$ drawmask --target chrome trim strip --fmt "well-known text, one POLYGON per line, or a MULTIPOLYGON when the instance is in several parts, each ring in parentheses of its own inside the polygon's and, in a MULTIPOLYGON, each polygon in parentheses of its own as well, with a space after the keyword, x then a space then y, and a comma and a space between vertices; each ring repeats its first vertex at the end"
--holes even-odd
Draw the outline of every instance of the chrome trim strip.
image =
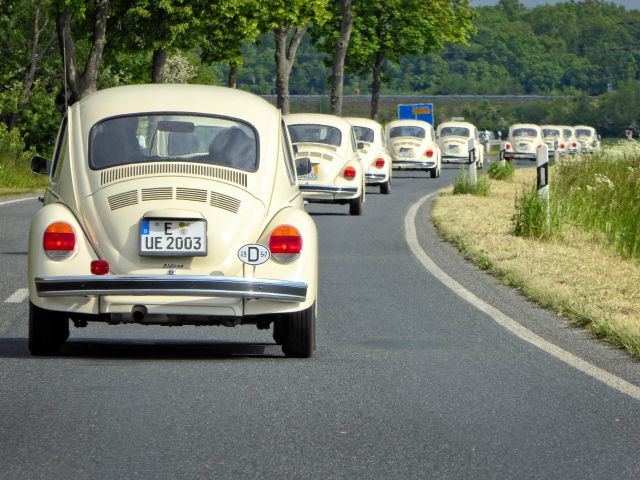
POLYGON ((410 160, 406 160, 402 159, 404 160, 392 160, 392 165, 414 165, 431 166, 435 166, 435 161, 428 161, 410 160))
POLYGON ((366 173, 365 176, 366 179, 384 179, 386 176, 386 174, 382 173, 366 173))
POLYGON ((356 194, 358 189, 357 186, 350 186, 342 187, 334 186, 316 185, 309 184, 305 185, 299 185, 300 190, 303 192, 314 192, 318 193, 339 194, 356 194))
POLYGON ((251 299, 266 299, 287 302, 301 302, 306 300, 308 285, 303 282, 263 279, 249 279, 234 277, 201 276, 189 275, 82 275, 84 276, 36 277, 35 282, 37 294, 41 297, 111 295, 132 295, 136 296, 157 295, 228 297, 251 299))

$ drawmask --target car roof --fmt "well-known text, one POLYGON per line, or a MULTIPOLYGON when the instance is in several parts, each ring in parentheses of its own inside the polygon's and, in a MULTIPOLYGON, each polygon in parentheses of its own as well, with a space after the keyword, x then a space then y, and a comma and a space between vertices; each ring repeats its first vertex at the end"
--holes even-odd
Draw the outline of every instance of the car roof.
POLYGON ((285 118, 286 123, 291 125, 304 124, 316 124, 333 126, 342 130, 351 130, 351 124, 344 118, 329 114, 307 113, 295 113, 286 115, 285 118))
POLYGON ((378 129, 382 127, 380 123, 374 120, 368 118, 362 117, 342 117, 350 123, 355 126, 367 127, 373 129, 378 129))
POLYGON ((520 124, 514 124, 509 127, 510 129, 521 128, 531 128, 538 129, 542 128, 538 125, 536 124, 532 124, 522 123, 520 124))
POLYGON ((463 127, 472 129, 476 128, 475 125, 469 122, 457 121, 447 121, 438 125, 438 129, 449 126, 456 127, 463 127))
POLYGON ((260 126, 274 121, 279 115, 279 110, 265 100, 251 93, 236 89, 199 85, 175 84, 150 84, 148 85, 133 85, 116 87, 98 91, 82 99, 71 107, 78 109, 85 125, 92 125, 103 119, 116 116, 140 113, 163 112, 176 112, 226 116, 243 120, 255 126, 260 130, 260 126))
POLYGON ((422 120, 404 119, 398 119, 400 120, 395 120, 388 123, 387 126, 388 128, 405 125, 410 126, 417 126, 428 129, 434 127, 430 123, 422 120))

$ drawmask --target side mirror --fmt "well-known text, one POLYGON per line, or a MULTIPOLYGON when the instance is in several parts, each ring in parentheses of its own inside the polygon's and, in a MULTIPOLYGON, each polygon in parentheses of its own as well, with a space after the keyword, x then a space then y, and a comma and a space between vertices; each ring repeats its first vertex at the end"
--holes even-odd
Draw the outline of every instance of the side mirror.
POLYGON ((30 163, 30 167, 31 171, 37 174, 44 175, 49 175, 50 171, 50 167, 51 165, 49 160, 39 155, 36 155, 31 158, 30 163))
POLYGON ((358 142, 357 145, 357 149, 360 150, 364 149, 365 145, 364 142, 358 142))
POLYGON ((310 174, 312 171, 312 166, 310 158, 306 157, 302 157, 295 160, 295 164, 298 177, 310 174))
POLYGON ((292 148, 294 153, 297 154, 299 149, 297 144, 292 144, 292 148))

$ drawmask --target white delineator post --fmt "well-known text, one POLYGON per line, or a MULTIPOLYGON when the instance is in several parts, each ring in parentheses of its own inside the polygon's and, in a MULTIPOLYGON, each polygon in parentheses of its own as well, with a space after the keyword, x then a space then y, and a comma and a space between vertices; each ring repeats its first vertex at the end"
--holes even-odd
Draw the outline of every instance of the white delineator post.
POLYGON ((556 139, 554 143, 554 162, 557 164, 559 161, 559 141, 556 139))
POLYGON ((470 182, 473 186, 477 185, 477 174, 476 151, 476 144, 474 138, 469 138, 468 143, 469 167, 469 178, 470 182))
POLYGON ((537 176, 537 188, 538 196, 548 201, 549 197, 548 176, 548 161, 549 163, 548 147, 545 143, 538 147, 536 154, 537 176))

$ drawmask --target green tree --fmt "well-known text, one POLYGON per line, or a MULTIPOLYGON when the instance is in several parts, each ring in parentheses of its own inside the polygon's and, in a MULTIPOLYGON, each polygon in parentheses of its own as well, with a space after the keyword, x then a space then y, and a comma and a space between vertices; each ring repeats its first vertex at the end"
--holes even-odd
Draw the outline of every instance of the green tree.
POLYGON ((371 118, 378 118, 379 98, 385 66, 385 62, 398 62, 402 56, 428 53, 439 48, 446 42, 467 42, 472 29, 472 13, 467 0, 432 0, 428 2, 421 0, 360 0, 353 4, 354 14, 354 22, 351 45, 347 58, 349 68, 362 73, 370 71, 372 79, 371 118))

